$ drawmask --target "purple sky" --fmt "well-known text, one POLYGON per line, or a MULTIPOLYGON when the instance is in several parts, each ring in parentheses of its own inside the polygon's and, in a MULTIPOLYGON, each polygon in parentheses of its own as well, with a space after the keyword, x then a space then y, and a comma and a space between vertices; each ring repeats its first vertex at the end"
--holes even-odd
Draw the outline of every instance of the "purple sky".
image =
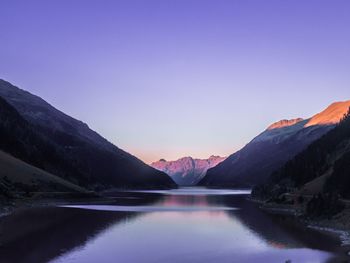
POLYGON ((212 154, 227 155, 237 150, 271 123, 283 118, 308 117, 319 111, 334 101, 350 99, 350 1, 290 0, 269 1, 171 0, 160 0, 90 1, 86 0, 28 1, 0 0, 0 77, 43 98, 64 112, 86 122, 93 128, 118 146, 149 162, 164 158, 169 160, 184 156, 207 157, 212 154))

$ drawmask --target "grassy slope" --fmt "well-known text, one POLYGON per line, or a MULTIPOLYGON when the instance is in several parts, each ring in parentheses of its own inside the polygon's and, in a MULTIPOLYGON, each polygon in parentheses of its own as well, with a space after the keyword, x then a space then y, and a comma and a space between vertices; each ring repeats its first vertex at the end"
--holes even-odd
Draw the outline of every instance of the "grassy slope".
POLYGON ((10 191, 22 191, 25 189, 28 191, 34 192, 38 191, 43 192, 87 192, 86 190, 65 180, 47 172, 26 163, 0 150, 0 181, 9 188, 10 191))

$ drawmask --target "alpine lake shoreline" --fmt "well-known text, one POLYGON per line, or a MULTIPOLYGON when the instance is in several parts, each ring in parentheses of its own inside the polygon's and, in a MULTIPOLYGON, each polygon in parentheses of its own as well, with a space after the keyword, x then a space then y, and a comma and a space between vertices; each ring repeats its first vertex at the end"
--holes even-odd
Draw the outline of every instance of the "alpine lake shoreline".
MULTIPOLYGON (((140 205, 150 202, 154 202, 162 198, 163 194, 153 192, 150 199, 150 193, 145 194, 144 192, 133 189, 114 189, 113 191, 109 191, 99 194, 94 192, 84 193, 59 193, 37 193, 30 197, 21 196, 16 198, 0 200, 0 223, 3 218, 21 210, 43 207, 53 207, 75 205, 125 205, 126 200, 129 205, 140 205), (130 195, 132 192, 132 198, 130 195)), ((267 213, 288 218, 301 224, 306 228, 310 228, 334 238, 335 236, 339 241, 339 249, 343 255, 350 256, 350 219, 350 207, 347 207, 337 214, 329 218, 309 218, 304 214, 305 207, 299 205, 281 204, 254 199, 250 195, 245 199, 256 205, 258 209, 267 213)), ((210 189, 222 190, 222 188, 215 188, 211 187, 210 189)), ((238 190, 233 187, 232 190, 238 190)))
POLYGON ((284 204, 277 203, 264 201, 259 199, 253 198, 250 196, 246 199, 257 205, 259 209, 269 214, 278 215, 288 217, 302 224, 306 228, 310 228, 322 233, 330 236, 335 237, 339 240, 339 247, 342 253, 350 257, 350 207, 346 206, 343 210, 336 214, 332 216, 328 217, 321 217, 323 216, 312 218, 307 216, 305 209, 305 204, 301 205, 300 204, 296 205, 284 204))

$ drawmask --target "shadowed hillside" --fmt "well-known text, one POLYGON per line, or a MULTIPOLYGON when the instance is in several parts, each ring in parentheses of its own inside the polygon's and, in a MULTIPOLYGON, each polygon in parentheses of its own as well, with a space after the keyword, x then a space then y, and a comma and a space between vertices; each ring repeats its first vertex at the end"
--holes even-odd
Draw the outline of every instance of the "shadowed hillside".
POLYGON ((300 190, 299 194, 304 194, 312 195, 320 193, 324 193, 339 194, 343 197, 350 198, 350 191, 349 193, 350 184, 350 111, 335 128, 325 135, 311 144, 309 147, 287 163, 280 169, 274 172, 266 183, 258 186, 253 190, 253 196, 263 199, 269 198, 291 191, 295 192, 300 190))
POLYGON ((313 142, 334 128, 339 122, 347 111, 350 105, 350 101, 346 101, 332 104, 323 111, 306 120, 300 118, 291 120, 283 120, 271 125, 263 132, 255 138, 243 148, 230 156, 224 161, 212 169, 209 169, 205 177, 200 181, 200 185, 215 187, 251 187, 267 180, 268 176, 274 171, 278 169, 313 142))
POLYGON ((81 186, 96 190, 118 187, 119 188, 151 188, 156 187, 163 188, 176 187, 175 183, 165 174, 148 166, 133 156, 121 150, 90 129, 87 125, 64 114, 53 107, 40 98, 18 88, 5 81, 0 80, 0 94, 3 98, 0 102, 0 116, 1 120, 0 129, 0 149, 28 163, 81 186))

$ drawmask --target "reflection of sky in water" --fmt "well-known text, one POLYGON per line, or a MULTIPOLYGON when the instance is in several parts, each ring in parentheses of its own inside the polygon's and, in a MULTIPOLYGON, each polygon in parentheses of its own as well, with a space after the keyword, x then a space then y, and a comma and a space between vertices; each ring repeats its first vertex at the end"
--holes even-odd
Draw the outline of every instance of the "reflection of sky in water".
POLYGON ((247 194, 247 195, 251 193, 251 190, 243 190, 223 189, 209 189, 197 187, 181 187, 183 188, 168 190, 136 190, 131 192, 153 193, 155 193, 171 195, 207 195, 238 195, 247 194))
POLYGON ((94 210, 105 211, 138 212, 152 212, 156 211, 161 212, 161 211, 166 212, 175 211, 173 212, 179 211, 186 212, 186 211, 190 212, 201 211, 221 211, 236 210, 236 208, 224 207, 214 207, 192 206, 174 206, 170 207, 158 206, 129 206, 107 205, 83 205, 85 206, 77 205, 64 205, 60 207, 72 208, 76 208, 94 210))
POLYGON ((167 196, 164 201, 148 207, 148 211, 137 217, 115 224, 98 235, 84 246, 64 254, 52 262, 107 262, 153 262, 272 262, 284 262, 290 258, 293 262, 323 262, 329 257, 329 253, 303 248, 281 249, 288 245, 279 242, 267 241, 242 223, 242 219, 234 216, 239 210, 228 212, 223 209, 209 210, 213 208, 221 208, 208 203, 205 197, 193 197, 186 198, 179 196, 167 196), (167 209, 176 208, 170 211, 159 210, 162 204, 167 209), (193 205, 196 209, 191 212, 187 209, 193 205), (186 211, 180 210, 181 206, 186 206, 186 211))

